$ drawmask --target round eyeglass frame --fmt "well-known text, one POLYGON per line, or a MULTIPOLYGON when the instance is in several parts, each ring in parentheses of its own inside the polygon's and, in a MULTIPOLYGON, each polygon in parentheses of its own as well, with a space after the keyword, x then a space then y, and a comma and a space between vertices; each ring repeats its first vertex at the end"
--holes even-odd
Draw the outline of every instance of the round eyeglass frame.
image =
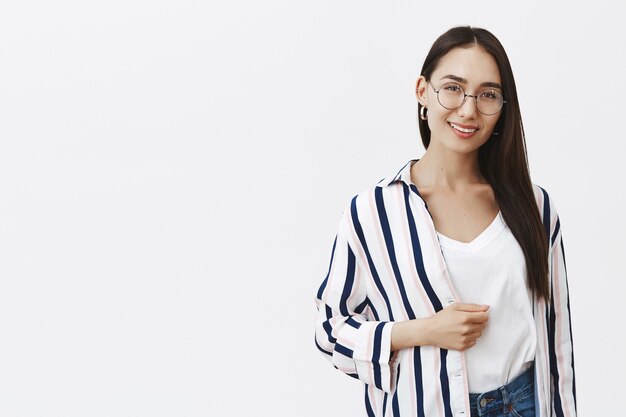
POLYGON ((453 83, 459 87, 464 96, 463 100, 459 106, 452 108, 446 107, 441 101, 439 95, 439 91, 447 84, 450 82, 445 83, 440 87, 438 91, 429 80, 428 82, 431 86, 437 95, 437 99, 440 105, 445 108, 449 110, 454 110, 459 108, 464 105, 468 97, 474 98, 476 110, 480 113, 484 115, 488 115, 489 116, 494 115, 501 111, 504 105, 507 101, 503 97, 502 102, 500 108, 496 112, 492 113, 485 113, 481 111, 478 107, 478 100, 479 96, 474 95, 466 94, 464 89, 460 85, 453 83))

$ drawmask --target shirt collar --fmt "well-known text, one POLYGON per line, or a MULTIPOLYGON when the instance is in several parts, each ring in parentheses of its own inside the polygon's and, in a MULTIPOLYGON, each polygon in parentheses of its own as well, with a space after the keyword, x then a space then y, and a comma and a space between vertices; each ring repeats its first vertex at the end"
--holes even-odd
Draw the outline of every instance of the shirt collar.
POLYGON ((418 159, 412 159, 407 162, 400 170, 393 174, 389 176, 382 179, 377 185, 379 187, 387 187, 396 182, 401 181, 405 182, 408 186, 412 186, 413 184, 411 180, 411 168, 414 162, 418 161, 418 159))

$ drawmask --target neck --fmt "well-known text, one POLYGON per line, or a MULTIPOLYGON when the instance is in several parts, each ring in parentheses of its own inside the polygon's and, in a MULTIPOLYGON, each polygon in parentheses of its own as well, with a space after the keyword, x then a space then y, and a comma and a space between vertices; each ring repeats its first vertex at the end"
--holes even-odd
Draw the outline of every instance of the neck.
POLYGON ((481 183, 485 183, 485 180, 480 172, 478 158, 478 150, 468 153, 455 152, 441 146, 437 146, 437 142, 431 141, 430 146, 419 162, 414 165, 414 171, 413 179, 420 179, 416 184, 419 187, 424 187, 447 188, 451 190, 461 190, 472 184, 481 183))

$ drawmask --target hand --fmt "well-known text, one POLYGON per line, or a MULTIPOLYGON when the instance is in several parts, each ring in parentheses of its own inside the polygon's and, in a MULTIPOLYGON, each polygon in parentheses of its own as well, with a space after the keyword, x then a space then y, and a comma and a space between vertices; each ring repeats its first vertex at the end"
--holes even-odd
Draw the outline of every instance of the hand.
POLYGON ((475 345, 477 340, 482 334, 487 324, 489 306, 476 304, 454 303, 429 318, 431 333, 431 344, 446 349, 462 351, 467 349, 475 345))

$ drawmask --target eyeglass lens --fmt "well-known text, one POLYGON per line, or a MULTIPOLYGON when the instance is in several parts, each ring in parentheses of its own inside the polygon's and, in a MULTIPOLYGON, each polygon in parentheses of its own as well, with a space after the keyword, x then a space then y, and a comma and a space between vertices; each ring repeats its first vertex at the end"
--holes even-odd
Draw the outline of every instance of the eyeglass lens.
MULTIPOLYGON (((477 94, 476 103, 478 111, 483 114, 488 115, 492 115, 498 112, 503 107, 503 96, 497 89, 486 89, 481 91, 477 94)), ((466 98, 465 93, 461 86, 455 83, 445 83, 438 91, 438 99, 441 105, 446 108, 452 110, 461 106, 464 102, 466 98)))

